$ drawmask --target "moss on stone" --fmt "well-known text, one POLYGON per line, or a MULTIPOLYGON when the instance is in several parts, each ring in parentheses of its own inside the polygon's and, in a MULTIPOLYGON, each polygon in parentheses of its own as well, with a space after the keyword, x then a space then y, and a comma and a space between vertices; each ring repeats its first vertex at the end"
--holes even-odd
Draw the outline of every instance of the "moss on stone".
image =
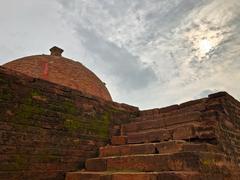
POLYGON ((28 123, 35 114, 43 114, 45 110, 41 107, 36 105, 25 104, 24 104, 20 105, 20 106, 15 114, 15 116, 13 117, 16 122, 20 122, 25 124, 28 123))
POLYGON ((28 168, 29 164, 27 157, 27 155, 17 154, 15 155, 13 155, 12 160, 11 162, 5 163, 0 164, 0 171, 18 171, 23 170, 28 168))
POLYGON ((72 115, 65 115, 64 126, 69 132, 73 133, 79 130, 81 130, 85 128, 84 125, 83 123, 82 125, 82 121, 80 117, 76 117, 72 115))
POLYGON ((28 165, 28 161, 26 155, 24 155, 18 154, 14 156, 14 161, 12 167, 13 170, 21 170, 26 169, 28 165))
POLYGON ((102 119, 103 122, 101 128, 99 129, 99 133, 102 138, 108 138, 109 136, 109 128, 111 121, 111 116, 109 112, 104 112, 101 119, 102 119))
POLYGON ((80 116, 69 115, 65 115, 64 126, 69 132, 74 133, 78 132, 81 133, 86 133, 89 135, 93 135, 104 139, 108 138, 109 134, 110 119, 110 115, 108 112, 104 112, 103 114, 89 118, 85 118, 80 116))
POLYGON ((15 113, 15 116, 13 117, 15 120, 16 121, 25 123, 29 121, 33 116, 37 114, 39 115, 44 114, 45 110, 42 106, 33 102, 33 96, 39 96, 41 95, 39 91, 37 90, 33 90, 24 98, 23 99, 22 103, 20 104, 15 113))
POLYGON ((4 78, 0 76, 0 83, 1 83, 5 84, 9 82, 4 78))
POLYGON ((39 90, 33 89, 31 93, 31 97, 36 96, 41 96, 41 94, 39 90))
POLYGON ((210 166, 214 164, 215 163, 214 159, 205 159, 201 161, 203 165, 208 166, 210 166))
POLYGON ((88 131, 92 134, 94 134, 98 136, 99 138, 103 138, 104 139, 108 138, 109 134, 110 117, 110 114, 108 112, 104 112, 103 114, 96 116, 90 119, 89 120, 87 126, 88 131))
POLYGON ((120 113, 124 111, 122 110, 111 107, 107 109, 109 110, 108 111, 112 113, 120 113))
POLYGON ((47 97, 41 94, 40 91, 36 90, 32 90, 31 94, 31 98, 35 100, 43 102, 47 102, 47 97))
POLYGON ((35 158, 37 161, 38 162, 43 162, 41 163, 50 162, 56 162, 60 160, 59 156, 53 155, 47 150, 44 150, 42 151, 38 154, 35 156, 35 158))
POLYGON ((12 93, 9 89, 3 88, 0 92, 0 101, 7 101, 12 99, 13 98, 13 94, 12 93))
POLYGON ((222 170, 220 169, 216 166, 217 163, 215 159, 210 157, 206 158, 208 157, 206 157, 200 160, 201 164, 201 168, 200 170, 201 172, 210 173, 218 173, 222 170))
POLYGON ((69 101, 65 101, 61 103, 61 104, 65 111, 65 113, 72 114, 77 114, 78 110, 76 107, 76 106, 73 102, 69 101))

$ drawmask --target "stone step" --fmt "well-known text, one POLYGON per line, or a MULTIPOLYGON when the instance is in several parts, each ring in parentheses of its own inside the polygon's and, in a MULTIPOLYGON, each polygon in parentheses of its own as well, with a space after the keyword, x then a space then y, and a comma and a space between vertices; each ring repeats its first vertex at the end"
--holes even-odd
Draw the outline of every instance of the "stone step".
POLYGON ((214 139, 216 138, 215 131, 215 127, 213 126, 199 125, 190 124, 186 125, 170 129, 157 129, 142 131, 135 133, 129 133, 127 137, 127 143, 130 144, 146 143, 155 142, 159 142, 171 140, 180 140, 201 139, 214 139))
POLYGON ((170 117, 162 117, 158 119, 141 121, 133 122, 126 124, 122 125, 122 130, 121 130, 123 134, 129 134, 127 133, 137 132, 150 129, 165 128, 178 124, 189 123, 187 122, 192 122, 196 121, 197 122, 202 120, 201 113, 199 112, 188 112, 190 113, 186 113, 170 117))
POLYGON ((127 155, 142 154, 155 154, 170 153, 174 153, 188 151, 200 151, 213 152, 217 152, 219 151, 217 147, 217 146, 205 143, 189 143, 185 141, 177 140, 172 140, 174 141, 169 141, 157 143, 134 144, 123 145, 119 146, 109 146, 101 147, 99 151, 100 151, 100 157, 119 156, 127 155))
POLYGON ((123 171, 132 172, 130 171, 139 172, 150 172, 173 171, 194 171, 205 172, 220 173, 224 172, 228 173, 232 169, 234 169, 234 165, 229 162, 227 157, 223 154, 218 153, 202 152, 181 152, 179 153, 158 154, 136 155, 132 155, 109 157, 104 157, 89 159, 86 162, 86 170, 89 171, 119 171, 119 172, 123 171))
POLYGON ((127 136, 112 136, 111 139, 111 144, 114 145, 122 145, 127 144, 127 136))
POLYGON ((180 114, 184 114, 188 112, 178 112, 178 111, 173 113, 169 112, 159 114, 149 115, 142 115, 135 117, 131 118, 131 122, 139 122, 146 121, 155 120, 163 118, 172 117, 179 116, 180 114))
POLYGON ((182 171, 175 171, 155 172, 93 172, 80 171, 76 172, 70 172, 66 174, 66 179, 64 180, 205 180, 209 179, 214 180, 239 180, 239 176, 237 173, 233 173, 230 175, 217 174, 209 173, 190 172, 182 171))
POLYGON ((191 112, 196 111, 202 111, 206 110, 206 103, 207 99, 205 98, 202 99, 189 101, 181 104, 179 105, 173 105, 161 108, 150 109, 146 110, 140 111, 140 117, 152 117, 160 115, 176 114, 181 113, 185 113, 191 111, 191 112))

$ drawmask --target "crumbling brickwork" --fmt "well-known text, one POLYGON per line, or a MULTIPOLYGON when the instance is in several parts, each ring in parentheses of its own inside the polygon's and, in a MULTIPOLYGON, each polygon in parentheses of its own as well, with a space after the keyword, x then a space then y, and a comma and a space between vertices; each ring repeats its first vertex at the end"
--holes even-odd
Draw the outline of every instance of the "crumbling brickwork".
POLYGON ((66 180, 105 180, 156 180, 160 179, 181 180, 212 179, 239 180, 240 171, 240 102, 225 92, 212 94, 205 98, 167 107, 140 111, 135 107, 104 100, 69 88, 31 77, 0 67, 0 179, 64 179, 66 174, 66 180))
POLYGON ((218 143, 221 149, 230 157, 232 161, 235 161, 240 167, 240 102, 235 99, 231 96, 224 92, 223 93, 219 93, 211 95, 209 97, 208 109, 213 110, 211 111, 216 111, 217 114, 218 124, 216 131, 217 139, 218 139, 218 143))
POLYGON ((228 180, 238 180, 240 169, 240 148, 239 144, 240 140, 239 132, 240 112, 240 103, 224 91, 216 94, 209 95, 209 97, 163 108, 159 108, 141 111, 138 116, 133 118, 127 123, 114 126, 116 133, 111 137, 111 146, 106 146, 99 148, 99 158, 91 158, 86 161, 86 169, 81 171, 67 173, 67 180, 86 180, 90 179, 123 180, 129 179, 134 180, 146 180, 144 179, 155 180, 161 179, 170 180, 195 180, 206 179, 217 180, 221 179, 228 180))
POLYGON ((65 172, 84 168, 84 163, 87 158, 96 157, 98 154, 98 148, 108 143, 111 131, 113 125, 122 123, 128 121, 130 116, 135 116, 138 110, 134 107, 103 100, 99 98, 85 94, 81 92, 42 80, 37 79, 0 67, 0 179, 6 180, 17 179, 64 179, 65 172))

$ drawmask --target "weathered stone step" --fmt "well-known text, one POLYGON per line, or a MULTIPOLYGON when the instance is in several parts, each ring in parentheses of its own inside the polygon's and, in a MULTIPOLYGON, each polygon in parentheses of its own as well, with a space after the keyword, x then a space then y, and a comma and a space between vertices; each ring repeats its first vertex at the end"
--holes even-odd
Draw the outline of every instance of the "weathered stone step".
POLYGON ((205 180, 209 179, 214 180, 239 180, 239 176, 236 174, 228 175, 208 173, 191 172, 181 171, 175 171, 155 172, 104 172, 89 172, 79 171, 77 172, 70 172, 66 174, 66 179, 64 180, 205 180))
POLYGON ((136 155, 131 155, 111 157, 104 157, 89 159, 86 162, 86 171, 124 171, 150 172, 173 171, 190 171, 209 172, 216 173, 229 172, 234 166, 230 163, 225 155, 219 153, 199 152, 179 152, 181 153, 158 154, 136 155))
POLYGON ((158 119, 141 121, 133 122, 123 125, 122 126, 122 132, 123 134, 127 134, 133 132, 137 132, 150 129, 164 128, 169 127, 173 125, 180 124, 184 123, 197 121, 197 122, 202 120, 201 113, 199 112, 188 112, 190 113, 186 113, 174 116, 168 117, 162 117, 158 119))
POLYGON ((161 108, 157 108, 140 111, 140 117, 153 117, 159 115, 166 115, 170 114, 185 113, 191 111, 191 112, 196 111, 202 111, 206 110, 206 104, 207 98, 203 98, 203 99, 194 100, 183 103, 179 105, 173 105, 161 108))
POLYGON ((129 133, 127 137, 127 143, 130 144, 147 143, 154 142, 158 142, 172 140, 180 140, 201 139, 214 139, 216 138, 215 131, 215 127, 213 126, 199 125, 188 124, 190 125, 187 125, 170 129, 156 129, 138 132, 136 133, 129 133))
POLYGON ((185 141, 179 140, 172 140, 174 141, 169 141, 157 143, 152 143, 136 144, 132 144, 117 146, 109 146, 101 147, 99 151, 100 151, 100 157, 119 156, 127 155, 142 154, 155 154, 170 153, 174 153, 188 151, 199 151, 214 152, 218 152, 218 150, 217 146, 205 143, 198 144, 196 143, 189 143, 185 141))
MULTIPOLYGON (((131 118, 131 122, 137 122, 148 121, 160 119, 162 118, 173 117, 179 116, 179 115, 188 113, 190 112, 181 112, 178 111, 174 112, 168 112, 159 114, 149 115, 142 115, 135 117, 131 118)), ((198 110, 197 112, 199 112, 198 110)))

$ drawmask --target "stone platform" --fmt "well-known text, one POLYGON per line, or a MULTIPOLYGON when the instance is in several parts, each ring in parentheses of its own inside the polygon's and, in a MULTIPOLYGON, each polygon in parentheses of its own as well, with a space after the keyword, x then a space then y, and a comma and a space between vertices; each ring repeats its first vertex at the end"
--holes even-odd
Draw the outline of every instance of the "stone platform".
POLYGON ((239 127, 240 121, 236 120, 239 115, 240 105, 234 98, 223 92, 211 95, 207 98, 172 106, 166 108, 141 111, 138 116, 129 121, 131 122, 113 127, 116 134, 111 137, 111 144, 100 148, 99 151, 99 157, 86 160, 85 168, 80 171, 67 173, 66 180, 162 180, 187 180, 214 179, 218 180, 223 179, 235 180, 239 179, 240 171, 239 165, 240 139, 239 127))

